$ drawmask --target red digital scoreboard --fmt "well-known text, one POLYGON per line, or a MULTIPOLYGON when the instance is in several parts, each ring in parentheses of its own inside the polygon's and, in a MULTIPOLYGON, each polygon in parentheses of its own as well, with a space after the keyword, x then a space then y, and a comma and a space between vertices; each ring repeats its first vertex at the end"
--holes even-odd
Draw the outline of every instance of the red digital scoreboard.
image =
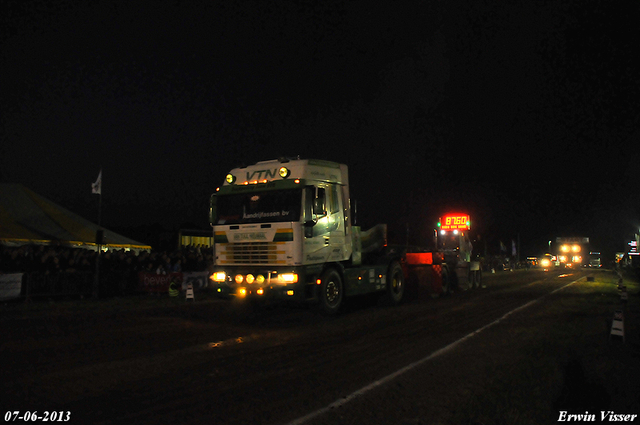
POLYGON ((448 214, 441 218, 441 224, 440 228, 443 230, 468 230, 470 226, 469 215, 461 214, 448 214))

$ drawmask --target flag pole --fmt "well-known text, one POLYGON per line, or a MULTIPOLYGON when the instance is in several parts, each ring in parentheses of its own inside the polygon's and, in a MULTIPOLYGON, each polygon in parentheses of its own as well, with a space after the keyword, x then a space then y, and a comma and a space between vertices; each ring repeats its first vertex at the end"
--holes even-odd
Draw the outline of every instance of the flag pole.
POLYGON ((101 191, 98 193, 99 197, 99 202, 98 219, 98 226, 101 227, 101 216, 102 202, 102 198, 101 191))
POLYGON ((92 184, 92 194, 99 194, 98 223, 98 229, 96 233, 96 238, 97 252, 96 259, 95 276, 92 289, 92 295, 95 300, 99 297, 100 267, 100 262, 101 246, 103 242, 104 232, 101 226, 101 220, 102 198, 101 190, 102 182, 102 166, 101 168, 98 177, 95 183, 92 184))

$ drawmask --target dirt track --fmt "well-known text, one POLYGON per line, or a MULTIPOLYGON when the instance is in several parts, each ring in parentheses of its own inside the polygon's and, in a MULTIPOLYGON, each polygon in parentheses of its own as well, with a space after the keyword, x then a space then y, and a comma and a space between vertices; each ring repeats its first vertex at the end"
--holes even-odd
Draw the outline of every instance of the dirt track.
POLYGON ((145 306, 120 306, 117 302, 101 303, 94 308, 72 308, 68 302, 35 312, 9 307, 0 322, 3 330, 1 399, 4 410, 70 411, 74 423, 150 423, 255 424, 287 423, 311 413, 308 423, 451 423, 458 408, 483 386, 492 369, 508 363, 509 346, 515 344, 498 324, 426 363, 360 394, 343 406, 325 411, 321 409, 441 349, 523 305, 579 278, 579 274, 566 278, 535 271, 488 275, 486 289, 459 293, 447 298, 415 300, 398 307, 383 307, 370 300, 359 300, 336 318, 326 318, 307 308, 288 307, 240 309, 227 302, 215 300, 171 303, 141 303, 145 306))

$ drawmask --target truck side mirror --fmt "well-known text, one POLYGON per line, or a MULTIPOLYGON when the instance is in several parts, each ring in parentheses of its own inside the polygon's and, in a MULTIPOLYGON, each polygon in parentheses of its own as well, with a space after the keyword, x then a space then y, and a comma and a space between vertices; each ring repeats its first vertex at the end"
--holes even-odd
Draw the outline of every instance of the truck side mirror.
POLYGON ((313 236, 313 227, 316 225, 317 221, 310 220, 303 222, 304 230, 304 237, 309 238, 313 236))
POLYGON ((316 199, 314 205, 314 214, 317 216, 322 217, 326 215, 326 209, 324 201, 324 199, 316 199))
POLYGON ((327 215, 326 207, 326 203, 325 188, 317 188, 316 195, 313 206, 314 208, 313 214, 314 212, 315 219, 323 217, 327 215))

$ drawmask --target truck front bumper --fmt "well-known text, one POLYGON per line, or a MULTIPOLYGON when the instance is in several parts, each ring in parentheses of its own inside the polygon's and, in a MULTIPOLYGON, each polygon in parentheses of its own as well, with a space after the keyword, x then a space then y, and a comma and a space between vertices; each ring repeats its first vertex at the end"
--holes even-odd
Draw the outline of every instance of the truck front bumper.
POLYGON ((309 290, 310 284, 305 281, 307 277, 303 270, 290 267, 266 271, 237 267, 220 269, 214 272, 211 277, 211 285, 219 296, 223 298, 236 298, 277 299, 281 300, 304 301, 309 298, 309 290))

